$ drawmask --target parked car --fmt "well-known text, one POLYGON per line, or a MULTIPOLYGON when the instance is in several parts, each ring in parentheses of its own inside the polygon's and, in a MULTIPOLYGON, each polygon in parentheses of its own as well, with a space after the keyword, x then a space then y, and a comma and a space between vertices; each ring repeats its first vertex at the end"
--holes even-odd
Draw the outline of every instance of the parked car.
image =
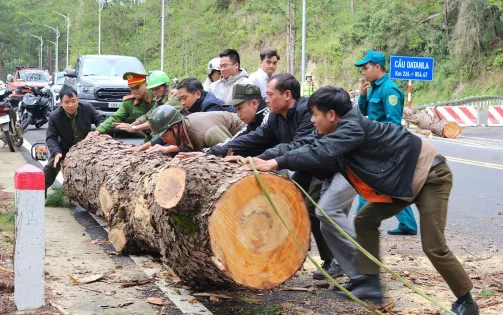
POLYGON ((54 101, 55 107, 59 106, 59 93, 61 89, 64 84, 65 80, 64 72, 59 72, 54 74, 51 89, 53 93, 54 97, 54 101))
POLYGON ((17 107, 19 102, 21 101, 24 95, 31 91, 28 89, 24 89, 21 87, 36 87, 41 88, 45 87, 49 85, 51 81, 51 77, 48 71, 42 68, 32 67, 17 67, 14 76, 10 74, 7 77, 8 83, 8 87, 14 92, 10 97, 12 107, 17 107))
POLYGON ((65 71, 65 84, 72 86, 77 90, 79 98, 89 102, 105 116, 112 116, 122 103, 123 97, 132 93, 127 85, 127 81, 123 80, 123 73, 130 72, 146 73, 141 61, 134 57, 114 55, 85 55, 78 58, 74 68, 65 71))

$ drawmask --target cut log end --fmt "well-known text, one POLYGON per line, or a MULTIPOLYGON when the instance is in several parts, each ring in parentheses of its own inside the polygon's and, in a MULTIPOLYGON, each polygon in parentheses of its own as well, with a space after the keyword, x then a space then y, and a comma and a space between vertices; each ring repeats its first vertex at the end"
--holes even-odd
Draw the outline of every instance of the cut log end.
POLYGON ((163 208, 168 209, 172 208, 177 205, 180 200, 182 199, 186 184, 186 174, 184 170, 179 168, 169 168, 171 169, 164 170, 159 176, 155 189, 154 195, 156 203, 163 208))
POLYGON ((104 186, 102 186, 99 191, 99 200, 102 212, 104 217, 108 220, 110 219, 110 211, 112 210, 113 206, 113 202, 112 198, 110 194, 104 186))
POLYGON ((126 238, 122 228, 116 227, 109 230, 108 237, 110 242, 113 246, 117 252, 123 252, 126 246, 126 238))
POLYGON ((458 124, 456 122, 452 121, 446 124, 443 130, 444 137, 452 139, 457 138, 459 134, 460 134, 462 130, 458 124))
MULTIPOLYGON (((212 259, 216 266, 239 284, 256 289, 270 289, 290 278, 299 268, 305 260, 305 254, 297 245, 271 206, 257 182, 253 174, 232 185, 220 199, 210 219, 208 229, 211 241, 211 246, 215 255, 212 259)), ((306 208, 301 195, 292 183, 278 176, 267 174, 261 174, 262 179, 270 194, 273 201, 286 224, 300 242, 304 248, 308 249, 310 236, 310 222, 306 208)))

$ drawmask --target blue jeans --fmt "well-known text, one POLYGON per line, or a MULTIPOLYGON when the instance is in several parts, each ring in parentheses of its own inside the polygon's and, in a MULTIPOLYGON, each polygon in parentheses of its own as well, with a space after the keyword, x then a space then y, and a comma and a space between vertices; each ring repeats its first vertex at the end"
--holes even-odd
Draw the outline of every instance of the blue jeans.
MULTIPOLYGON (((399 222, 398 229, 398 230, 403 231, 408 231, 417 233, 417 225, 411 206, 408 206, 397 214, 395 216, 399 222)), ((358 214, 358 212, 367 202, 362 196, 358 195, 359 201, 359 203, 356 211, 358 214)))

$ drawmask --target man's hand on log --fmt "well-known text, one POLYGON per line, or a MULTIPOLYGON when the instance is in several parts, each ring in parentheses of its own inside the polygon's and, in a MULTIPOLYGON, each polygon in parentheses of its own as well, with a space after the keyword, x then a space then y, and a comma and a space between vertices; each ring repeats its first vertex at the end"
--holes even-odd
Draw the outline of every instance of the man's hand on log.
POLYGON ((132 125, 127 123, 113 123, 112 125, 119 129, 132 133, 136 132, 135 131, 132 127, 132 125))
MULTIPOLYGON (((278 164, 276 160, 275 159, 269 160, 263 160, 256 157, 252 159, 255 167, 258 171, 268 172, 267 171, 275 170, 278 168, 278 164)), ((243 166, 244 171, 245 170, 252 170, 251 165, 249 165, 249 163, 248 159, 245 159, 244 163, 247 164, 243 166)))
POLYGON ((141 147, 139 146, 136 146, 132 147, 118 151, 121 153, 134 152, 139 152, 141 151, 141 147))
POLYGON ((63 154, 59 153, 55 156, 53 166, 55 169, 57 165, 62 156, 62 155, 63 154))
POLYGON ((181 152, 176 155, 176 158, 181 159, 185 159, 194 156, 198 156, 205 155, 205 153, 203 152, 181 152))
POLYGON ((156 153, 158 152, 166 154, 179 151, 179 148, 176 146, 172 145, 168 146, 165 146, 158 144, 155 145, 146 150, 147 153, 156 153))
POLYGON ((241 156, 237 155, 237 156, 235 155, 233 156, 227 156, 222 160, 225 162, 235 163, 239 160, 246 160, 241 156))
POLYGON ((99 136, 100 134, 100 132, 96 130, 97 131, 91 132, 90 131, 84 140, 88 140, 92 138, 92 137, 99 136))

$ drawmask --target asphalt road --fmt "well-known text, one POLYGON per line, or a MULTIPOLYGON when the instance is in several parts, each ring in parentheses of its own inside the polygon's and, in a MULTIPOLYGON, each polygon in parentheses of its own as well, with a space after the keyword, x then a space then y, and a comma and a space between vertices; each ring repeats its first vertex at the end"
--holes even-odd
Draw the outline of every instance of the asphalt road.
MULTIPOLYGON (((458 247, 452 248, 455 253, 460 254, 465 250, 475 255, 483 255, 487 248, 503 250, 503 215, 503 195, 503 127, 479 127, 465 129, 460 138, 451 140, 436 138, 429 140, 435 145, 439 152, 448 158, 448 163, 454 175, 454 184, 449 203, 449 209, 446 236, 460 235, 464 245, 463 250, 458 247)), ((305 305, 303 309, 309 309, 315 313, 337 313, 337 305, 329 306, 325 303, 327 296, 331 297, 333 293, 329 292, 316 296, 305 294, 306 298, 310 299, 311 306, 305 305)), ((297 292, 293 295, 282 291, 261 296, 262 302, 268 305, 275 305, 297 299, 304 295, 297 292)), ((44 139, 46 126, 38 129, 31 125, 25 133, 25 139, 30 143, 44 139)), ((202 303, 214 314, 231 314, 228 304, 215 304, 203 299, 202 303)), ((240 314, 256 313, 257 309, 251 302, 236 306, 240 314)), ((137 145, 143 142, 142 137, 134 137, 124 133, 116 135, 123 141, 137 145)), ((394 228, 397 223, 395 217, 384 222, 380 228, 384 231, 394 228)), ((421 254, 421 248, 419 244, 414 248, 410 248, 406 254, 421 254)), ((316 247, 312 251, 316 256, 316 247)), ((417 217, 417 209, 413 208, 417 217)), ((354 208, 350 215, 354 216, 354 208)))

